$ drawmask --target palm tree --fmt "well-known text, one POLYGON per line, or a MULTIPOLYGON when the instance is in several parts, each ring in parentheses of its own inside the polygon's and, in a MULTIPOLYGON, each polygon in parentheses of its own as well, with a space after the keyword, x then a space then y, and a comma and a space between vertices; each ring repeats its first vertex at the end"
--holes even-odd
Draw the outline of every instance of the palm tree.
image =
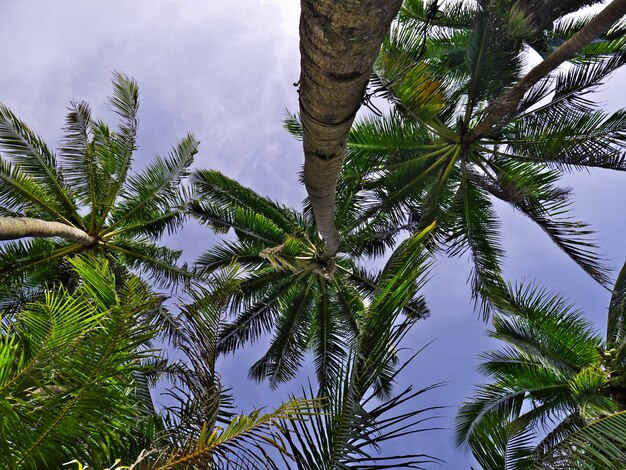
POLYGON ((603 340, 562 297, 543 290, 521 287, 511 294, 511 309, 493 317, 494 330, 489 335, 505 342, 506 346, 500 350, 483 354, 485 360, 480 369, 493 378, 493 382, 479 387, 475 396, 463 404, 458 412, 456 433, 458 446, 468 446, 485 469, 526 468, 532 463, 541 462, 540 468, 580 468, 576 466, 541 466, 545 461, 554 465, 567 459, 584 460, 599 459, 594 466, 581 468, 623 468, 626 461, 626 430, 623 412, 626 406, 626 264, 618 278, 609 307, 607 336, 603 340), (611 435, 610 438, 597 439, 603 435, 611 435))
POLYGON ((165 393, 169 398, 170 405, 162 410, 159 417, 160 432, 155 434, 138 461, 149 468, 167 469, 176 468, 278 468, 273 459, 268 456, 268 448, 272 448, 280 453, 284 452, 284 444, 279 436, 278 429, 279 423, 304 420, 316 406, 318 400, 292 399, 270 412, 266 412, 261 408, 245 416, 234 413, 234 401, 229 389, 224 387, 216 370, 218 333, 223 322, 224 309, 232 293, 232 285, 238 283, 236 266, 232 266, 211 278, 209 287, 196 286, 188 292, 192 300, 180 306, 180 314, 174 319, 171 337, 172 344, 182 357, 172 364, 154 369, 152 379, 165 376, 170 379, 170 384, 165 393))
POLYGON ((163 328, 154 321, 161 314, 163 298, 153 294, 139 278, 131 276, 120 284, 103 259, 90 256, 79 256, 68 261, 80 281, 78 288, 71 292, 63 286, 48 289, 42 300, 33 301, 11 318, 3 317, 0 344, 0 403, 3 419, 0 423, 0 463, 3 468, 59 468, 70 459, 78 465, 87 464, 95 468, 108 468, 114 462, 133 462, 140 468, 180 468, 185 465, 232 465, 236 468, 259 467, 268 460, 260 445, 283 449, 274 435, 277 422, 303 419, 316 405, 316 400, 292 399, 273 412, 265 413, 260 409, 248 415, 236 415, 231 411, 233 399, 221 385, 215 369, 216 352, 215 341, 225 296, 223 284, 217 280, 211 290, 198 290, 193 303, 183 306, 183 314, 172 318, 169 337, 187 359, 167 366, 151 342, 163 328), (164 374, 176 381, 166 391, 175 404, 157 414, 148 386, 164 374))
POLYGON ((78 458, 102 469, 113 461, 118 448, 128 449, 141 444, 141 430, 151 427, 151 405, 145 406, 135 380, 149 369, 147 361, 155 354, 147 347, 156 333, 148 320, 160 306, 162 299, 150 293, 139 279, 131 277, 120 286, 105 264, 82 256, 68 261, 80 279, 80 287, 72 292, 61 286, 48 290, 42 300, 31 302, 15 316, 3 319, 0 332, 0 406, 3 418, 0 422, 0 467, 5 468, 61 468, 63 463, 73 458, 78 458))
POLYGON ((121 122, 117 130, 111 130, 103 121, 92 118, 89 106, 85 102, 72 103, 66 121, 65 134, 57 157, 40 138, 4 106, 0 106, 0 196, 0 239, 19 239, 0 245, 0 279, 7 291, 26 289, 56 280, 70 282, 63 276, 70 272, 63 260, 81 253, 97 253, 111 260, 120 272, 126 269, 147 270, 155 280, 168 285, 189 275, 186 270, 175 265, 180 253, 155 242, 166 232, 174 232, 182 223, 185 198, 180 186, 197 151, 198 142, 191 134, 182 139, 167 157, 158 157, 140 173, 131 174, 131 165, 136 144, 138 93, 137 82, 117 72, 113 78, 113 96, 110 100, 111 108, 120 116, 121 122))
POLYGON ((373 225, 366 230, 355 231, 343 230, 359 216, 361 205, 355 186, 343 183, 339 185, 337 223, 346 247, 336 256, 336 273, 332 276, 323 260, 323 241, 317 233, 309 207, 300 213, 261 196, 216 171, 202 170, 194 173, 192 180, 196 193, 190 204, 191 215, 218 231, 227 232, 233 228, 235 238, 214 246, 200 256, 196 264, 198 273, 204 276, 226 268, 236 261, 243 269, 242 279, 233 294, 229 309, 235 320, 222 328, 219 345, 220 352, 228 353, 272 330, 273 338, 267 353, 250 369, 250 376, 260 381, 266 377, 272 387, 295 376, 308 348, 312 349, 318 379, 322 391, 337 376, 350 353, 355 351, 358 344, 369 344, 365 351, 388 344, 399 313, 404 312, 408 318, 402 325, 405 330, 417 319, 427 315, 426 303, 417 293, 428 265, 423 247, 428 229, 407 239, 381 271, 372 273, 358 267, 356 260, 361 256, 382 253, 387 245, 394 242, 393 237, 385 237, 383 231, 393 232, 385 225, 373 225), (376 327, 366 327, 372 321, 376 327))
POLYGON ((586 225, 570 218, 570 190, 556 186, 563 171, 591 167, 626 170, 623 148, 625 143, 626 111, 609 114, 598 109, 595 103, 586 97, 626 60, 623 37, 626 25, 617 22, 626 10, 626 1, 613 2, 594 18, 562 19, 558 15, 591 2, 565 2, 562 10, 536 11, 537 17, 519 6, 534 2, 459 2, 438 10, 437 2, 406 1, 398 22, 393 26, 375 66, 377 88, 371 93, 390 98, 392 107, 388 115, 365 119, 356 124, 349 137, 346 166, 363 181, 364 195, 370 206, 360 223, 367 224, 368 219, 389 218, 399 227, 419 229, 437 220, 437 245, 453 256, 469 251, 474 263, 473 289, 482 298, 485 311, 491 311, 490 300, 501 298, 507 291, 501 278, 502 249, 499 242, 498 221, 491 201, 495 198, 503 201, 538 224, 560 248, 600 283, 608 282, 586 225), (543 52, 545 59, 520 80, 525 43, 543 52), (550 74, 563 60, 570 60, 570 67, 550 74), (537 30, 533 25, 541 23, 548 29, 537 30))
POLYGON ((401 5, 401 0, 370 0, 337 2, 330 0, 302 0, 300 26, 301 72, 300 81, 300 111, 304 128, 304 181, 318 229, 326 243, 321 261, 332 271, 334 257, 340 245, 339 234, 334 222, 335 210, 335 188, 345 152, 347 135, 360 105, 377 54, 391 22, 401 5))

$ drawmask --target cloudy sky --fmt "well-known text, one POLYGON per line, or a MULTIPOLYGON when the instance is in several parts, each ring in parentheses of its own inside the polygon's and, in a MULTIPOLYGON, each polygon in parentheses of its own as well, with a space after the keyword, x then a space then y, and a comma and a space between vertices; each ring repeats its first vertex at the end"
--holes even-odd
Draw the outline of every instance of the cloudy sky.
MULTIPOLYGON (((297 110, 297 94, 293 84, 299 77, 298 27, 298 0, 159 1, 130 0, 84 1, 1 0, 0 33, 0 99, 53 147, 57 144, 69 100, 85 100, 91 104, 95 116, 112 118, 105 102, 111 91, 111 71, 118 70, 137 79, 141 95, 138 166, 145 164, 154 153, 166 153, 174 142, 190 131, 203 142, 195 166, 217 169, 273 199, 298 207, 305 194, 296 177, 303 160, 300 145, 281 128, 284 109, 297 110)), ((413 383, 417 387, 444 381, 448 385, 424 397, 419 406, 448 405, 452 408, 442 411, 438 426, 449 427, 455 408, 481 379, 476 370, 478 352, 490 346, 484 334, 486 327, 472 311, 467 280, 470 266, 467 259, 439 260, 426 290, 433 316, 417 326, 406 347, 416 349, 435 339, 405 372, 403 384, 413 383)), ((510 280, 536 280, 548 287, 562 291, 604 330, 608 295, 544 237, 540 230, 502 205, 497 207, 503 216, 503 244, 507 250, 506 273, 510 280)), ((626 210, 626 175, 602 171, 567 175, 564 183, 576 189, 576 214, 595 228, 600 249, 612 266, 619 267, 626 259, 626 210)), ((272 393, 266 386, 248 383, 245 371, 257 357, 258 351, 248 350, 221 363, 224 382, 233 386, 239 403, 248 411, 254 406, 275 405, 299 388, 289 386, 272 393)), ((471 458, 454 450, 450 431, 426 433, 396 445, 399 452, 427 452, 448 461, 442 468, 469 468, 471 458)), ((207 229, 191 224, 170 243, 185 250, 185 258, 190 261, 216 239, 207 229)), ((624 72, 605 85, 603 92, 596 95, 610 110, 625 106, 624 72)))

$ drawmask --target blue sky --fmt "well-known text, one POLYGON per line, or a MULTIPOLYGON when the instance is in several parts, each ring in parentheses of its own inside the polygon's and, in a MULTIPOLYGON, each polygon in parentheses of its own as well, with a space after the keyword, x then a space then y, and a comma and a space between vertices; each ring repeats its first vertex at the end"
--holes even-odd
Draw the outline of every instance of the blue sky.
MULTIPOLYGON (((190 131, 202 141, 195 167, 215 168, 266 195, 297 208, 305 195, 297 175, 303 160, 300 144, 281 129, 284 109, 297 110, 297 93, 293 84, 299 76, 298 27, 299 6, 296 0, 169 1, 163 0, 53 1, 22 0, 18 2, 3 2, 0 20, 0 64, 0 99, 53 147, 57 144, 69 100, 89 101, 96 116, 112 118, 105 102, 111 91, 111 71, 119 70, 137 79, 141 88, 138 166, 145 164, 154 153, 166 153, 174 142, 190 131)), ((476 370, 478 352, 491 346, 484 334, 486 326, 472 310, 467 282, 470 266, 467 259, 439 260, 425 291, 433 315, 415 327, 405 346, 415 349, 435 340, 406 370, 402 383, 419 387, 442 381, 449 384, 424 397, 419 406, 448 405, 438 425, 450 427, 455 406, 471 393, 472 385, 482 381, 476 370)), ((609 295, 566 257, 534 225, 504 206, 497 206, 503 218, 503 246, 507 249, 506 274, 511 281, 529 279, 565 293, 603 331, 609 295)), ((626 209, 626 175, 597 170, 565 176, 564 185, 574 187, 576 216, 592 224, 602 253, 616 269, 626 260, 626 209)), ((221 362, 224 383, 232 385, 242 408, 276 404, 300 389, 297 385, 272 392, 265 386, 248 382, 245 371, 259 356, 253 348, 221 362)), ((441 468, 469 468, 471 458, 453 449, 451 432, 438 430, 394 445, 400 451, 428 452, 447 461, 441 468)), ((217 239, 209 230, 192 223, 169 243, 183 249, 189 262, 217 239)), ((622 70, 594 97, 613 111, 626 105, 626 74, 622 70)))

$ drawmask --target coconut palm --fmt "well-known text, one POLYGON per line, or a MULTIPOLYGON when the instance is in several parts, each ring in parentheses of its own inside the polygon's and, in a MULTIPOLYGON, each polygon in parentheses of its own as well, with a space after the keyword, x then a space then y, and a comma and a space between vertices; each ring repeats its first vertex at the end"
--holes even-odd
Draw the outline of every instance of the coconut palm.
POLYGON ((0 465, 4 468, 60 468, 64 462, 76 457, 101 469, 113 462, 117 448, 129 449, 141 444, 141 430, 151 428, 151 405, 146 407, 135 380, 148 370, 148 361, 154 354, 148 347, 155 333, 148 319, 159 307, 162 299, 150 293, 143 283, 133 276, 119 286, 104 262, 96 263, 92 259, 78 257, 68 261, 80 279, 80 286, 73 293, 61 286, 49 289, 43 299, 30 303, 15 316, 2 318, 0 343, 0 403, 3 418, 0 423, 0 465))
POLYGON ((234 292, 229 308, 233 321, 222 329, 219 345, 220 352, 229 353, 247 342, 256 340, 267 332, 274 332, 271 344, 263 357, 251 367, 250 376, 258 380, 266 378, 273 387, 296 374, 307 350, 312 349, 318 380, 323 391, 329 380, 337 375, 349 354, 359 343, 368 344, 370 349, 387 342, 400 312, 404 312, 408 318, 405 328, 427 313, 425 301, 416 294, 428 265, 423 246, 427 231, 410 236, 380 272, 368 272, 357 265, 357 257, 384 251, 386 245, 394 242, 393 237, 385 237, 384 231, 392 232, 386 224, 372 225, 367 230, 353 231, 343 230, 359 216, 361 201, 353 184, 343 184, 339 187, 337 224, 346 246, 337 256, 335 274, 329 273, 327 264, 320 260, 323 255, 323 241, 318 234, 309 208, 300 213, 259 195, 216 171, 203 170, 195 172, 192 178, 196 195, 189 205, 192 215, 215 230, 225 232, 233 229, 235 237, 214 246, 201 255, 196 263, 198 274, 205 275, 226 268, 235 260, 243 268, 242 281, 234 292), (364 328, 369 322, 376 322, 376 328, 364 328))
POLYGON ((0 106, 0 233, 0 239, 18 239, 0 245, 0 280, 9 293, 12 289, 25 290, 52 281, 70 282, 65 276, 71 272, 64 260, 81 253, 97 253, 111 260, 119 272, 130 269, 149 272, 153 279, 164 284, 171 284, 189 275, 175 264, 180 253, 156 242, 165 232, 178 230, 183 219, 184 193, 180 187, 197 150, 198 142, 191 134, 182 139, 165 158, 158 156, 141 172, 132 175, 131 166, 136 145, 138 94, 137 82, 117 72, 113 78, 113 95, 110 99, 111 108, 120 116, 120 125, 113 131, 101 120, 92 118, 89 106, 85 102, 71 103, 58 156, 49 149, 46 144, 5 106, 0 106))
MULTIPOLYGON (((365 171, 363 198, 371 205, 361 223, 371 218, 390 218, 398 228, 421 228, 437 220, 438 247, 453 255, 469 251, 474 264, 473 289, 485 299, 500 297, 506 290, 500 276, 502 252, 493 200, 500 199, 535 222, 563 251, 599 282, 608 282, 586 225, 570 217, 570 190, 556 186, 563 172, 592 167, 625 170, 626 111, 605 113, 587 96, 626 60, 625 24, 618 21, 626 8, 624 1, 614 2, 594 18, 562 18, 558 16, 591 2, 562 2, 564 8, 541 13, 552 1, 536 10, 521 7, 534 2, 490 1, 446 3, 446 7, 439 9, 436 2, 406 1, 375 66, 377 88, 372 92, 390 99, 391 108, 387 115, 359 120, 350 134, 346 164, 355 175, 365 171), (526 75, 521 75, 527 45, 543 52, 545 59, 526 75), (549 73, 564 60, 569 60, 568 67, 549 73)), ((490 303, 482 305, 489 311, 490 303)))
MULTIPOLYGON (((511 294, 512 301, 510 310, 494 317, 490 336, 505 342, 506 346, 497 351, 485 353, 481 369, 493 379, 492 383, 480 386, 475 396, 463 404, 458 413, 456 433, 458 446, 468 446, 484 468, 526 468, 536 462, 556 464, 565 460, 597 460, 595 466, 581 468, 623 468, 626 461, 626 430, 623 412, 626 408, 626 336, 624 327, 626 316, 626 264, 618 278, 609 307, 607 335, 604 339, 560 296, 544 290, 521 287, 511 294), (611 433, 612 438, 598 438, 611 433)), ((539 465, 539 468, 579 468, 575 465, 556 467, 539 465)))

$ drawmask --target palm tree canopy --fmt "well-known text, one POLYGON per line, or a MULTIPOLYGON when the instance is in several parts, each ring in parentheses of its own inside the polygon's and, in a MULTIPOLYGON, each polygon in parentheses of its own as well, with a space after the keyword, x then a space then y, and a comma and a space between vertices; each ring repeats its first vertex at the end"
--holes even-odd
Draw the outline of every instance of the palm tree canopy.
POLYGON ((590 18, 560 16, 592 2, 564 2, 563 7, 534 15, 524 8, 534 2, 449 2, 439 9, 436 2, 406 1, 376 63, 373 94, 390 99, 391 109, 386 115, 359 120, 349 136, 346 166, 362 170, 363 196, 370 206, 364 218, 392 218, 398 227, 422 227, 436 220, 439 246, 452 255, 469 252, 474 264, 473 291, 483 298, 486 313, 492 309, 489 301, 507 293, 501 278, 502 249, 499 234, 499 223, 492 201, 498 198, 539 225, 554 242, 595 279, 606 285, 608 279, 587 226, 570 217, 570 190, 557 186, 563 172, 590 167, 625 170, 626 110, 606 114, 588 97, 606 78, 626 61, 626 42, 622 39, 626 24, 620 20, 604 34, 582 48, 566 67, 538 80, 525 93, 513 112, 504 115, 487 131, 466 139, 485 117, 489 105, 520 80, 528 45, 544 51, 547 56, 589 23, 590 18))
POLYGON ((41 281, 62 280, 63 273, 69 271, 63 259, 80 253, 93 252, 105 255, 121 267, 148 271, 155 280, 167 285, 189 276, 188 272, 175 264, 180 253, 158 244, 158 240, 166 231, 173 232, 179 228, 184 218, 185 193, 180 187, 197 152, 198 142, 190 133, 178 143, 166 157, 157 156, 142 172, 132 174, 131 169, 136 143, 138 100, 137 82, 117 72, 113 78, 113 95, 110 99, 110 105, 120 118, 120 125, 113 131, 105 122, 92 117, 89 106, 83 102, 71 103, 58 156, 32 131, 7 108, 0 105, 0 228, 22 226, 55 226, 80 235, 77 239, 57 230, 47 234, 31 230, 20 234, 0 234, 0 238, 34 237, 0 244, 0 268, 2 283, 9 291, 16 286, 26 288, 41 285, 41 281))
POLYGON ((196 264, 199 273, 204 275, 226 268, 235 262, 244 269, 242 279, 234 292, 229 308, 235 320, 222 328, 219 350, 225 353, 232 352, 246 342, 256 340, 265 333, 273 331, 273 338, 267 353, 251 368, 250 375, 258 380, 267 378, 272 386, 292 378, 297 372, 307 350, 312 349, 318 378, 321 388, 338 373, 349 352, 354 351, 359 342, 369 342, 370 348, 375 348, 389 340, 396 317, 403 311, 413 321, 427 314, 425 301, 416 294, 428 266, 426 253, 423 248, 427 230, 410 237, 380 272, 368 272, 357 265, 357 257, 382 251, 386 244, 394 243, 396 235, 383 236, 382 232, 390 228, 382 223, 356 231, 344 228, 358 218, 361 202, 352 185, 340 185, 338 194, 339 206, 337 225, 346 245, 336 256, 336 272, 331 276, 319 260, 323 250, 323 242, 317 233, 309 208, 300 213, 261 196, 216 171, 202 170, 194 173, 192 180, 197 194, 189 205, 192 215, 215 230, 225 232, 233 228, 235 238, 218 244, 200 256, 196 264), (378 329, 364 327, 376 321, 378 329), (370 335, 361 335, 368 330, 370 335))
MULTIPOLYGON (((511 302, 508 310, 493 317, 494 330, 488 335, 504 342, 506 346, 497 351, 484 353, 481 370, 494 380, 489 384, 480 386, 473 398, 462 405, 457 418, 457 445, 469 447, 485 468, 501 468, 507 461, 524 468, 521 463, 539 461, 558 462, 570 454, 579 433, 593 443, 593 430, 620 429, 612 446, 598 451, 626 455, 624 420, 618 415, 604 424, 600 420, 626 409, 626 370, 624 333, 620 321, 609 321, 609 331, 605 340, 593 331, 589 323, 560 296, 544 290, 521 287, 510 292, 511 302)), ((624 312, 623 269, 610 303, 609 318, 622 319, 624 312)), ((589 468, 615 468, 599 466, 589 468)), ((591 444, 595 450, 598 444, 591 444)))
POLYGON ((138 278, 132 276, 119 286, 105 263, 92 258, 78 257, 69 261, 80 280, 80 287, 72 292, 61 286, 48 290, 42 300, 30 303, 16 315, 2 318, 0 343, 0 406, 3 418, 0 424, 0 462, 3 468, 60 468, 68 459, 77 458, 101 469, 113 462, 119 449, 129 449, 138 444, 136 431, 143 426, 149 426, 152 404, 146 404, 138 378, 149 369, 148 361, 155 355, 148 347, 156 332, 149 320, 160 307, 162 299, 152 294, 138 278))

